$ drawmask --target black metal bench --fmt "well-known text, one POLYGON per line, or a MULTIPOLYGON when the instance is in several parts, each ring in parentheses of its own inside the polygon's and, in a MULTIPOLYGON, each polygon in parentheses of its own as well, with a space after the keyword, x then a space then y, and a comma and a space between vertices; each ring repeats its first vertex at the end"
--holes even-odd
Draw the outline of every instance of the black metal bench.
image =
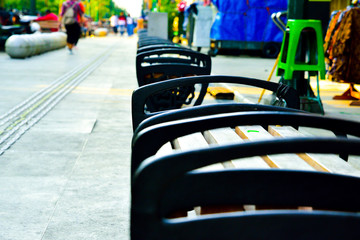
POLYGON ((138 48, 137 50, 137 54, 149 51, 156 50, 173 48, 176 49, 189 49, 184 47, 183 47, 179 45, 173 44, 155 44, 151 45, 138 48))
POLYGON ((148 36, 148 32, 147 29, 143 29, 137 33, 139 38, 138 43, 138 48, 142 48, 143 47, 152 45, 157 44, 162 44, 175 45, 171 41, 167 39, 163 39, 155 36, 148 36))
MULTIPOLYGON (((147 105, 152 103, 149 99, 152 95, 180 87, 194 86, 198 84, 205 86, 214 83, 224 83, 251 86, 272 91, 275 97, 279 99, 279 102, 285 103, 287 108, 273 108, 274 110, 281 111, 289 111, 292 109, 299 109, 300 107, 299 98, 297 92, 292 88, 286 85, 266 81, 252 78, 229 76, 197 76, 195 77, 190 77, 174 79, 157 83, 144 86, 137 89, 133 92, 132 99, 132 111, 133 129, 135 130, 141 122, 148 118, 163 112, 155 109, 155 111, 147 105)), ((247 110, 253 109, 254 110, 270 110, 271 106, 264 106, 257 104, 255 105, 241 104, 234 102, 220 105, 215 104, 212 107, 208 106, 207 107, 194 110, 186 110, 181 112, 192 111, 193 116, 201 116, 199 115, 222 113, 238 111, 242 109, 247 110)), ((194 106, 201 105, 207 92, 207 88, 202 88, 193 103, 194 106)), ((166 114, 170 117, 177 113, 173 113, 166 114)), ((172 119, 179 117, 178 115, 172 119)))
MULTIPOLYGON (((245 143, 213 147, 205 149, 176 153, 160 157, 151 157, 141 164, 134 175, 132 187, 131 218, 131 240, 150 239, 187 239, 199 240, 236 239, 358 239, 360 235, 360 220, 358 199, 360 194, 357 190, 360 186, 360 178, 342 175, 318 172, 268 169, 262 170, 248 170, 232 169, 213 171, 192 171, 208 165, 231 160, 231 159, 271 154, 301 152, 323 153, 323 152, 356 154, 360 155, 360 141, 356 139, 335 138, 329 139, 308 138, 304 139, 281 139, 270 142, 266 141, 245 143), (228 213, 220 213, 193 217, 171 218, 174 212, 187 210, 196 206, 237 206, 242 205, 268 206, 266 211, 239 211, 228 213), (301 206, 311 207, 312 211, 296 210, 301 206)), ((175 130, 170 127, 169 131, 175 130)))
MULTIPOLYGON (((176 49, 171 48, 167 49, 153 50, 137 54, 136 59, 136 69, 137 79, 139 86, 143 86, 149 84, 179 77, 199 75, 209 75, 211 72, 211 58, 208 56, 191 50, 178 48, 176 49)), ((190 104, 195 94, 195 85, 189 86, 181 86, 170 89, 161 93, 152 95, 148 100, 147 105, 148 109, 152 111, 158 111, 179 108, 184 104, 190 104)), ((206 91, 208 85, 201 85, 201 91, 206 91)))

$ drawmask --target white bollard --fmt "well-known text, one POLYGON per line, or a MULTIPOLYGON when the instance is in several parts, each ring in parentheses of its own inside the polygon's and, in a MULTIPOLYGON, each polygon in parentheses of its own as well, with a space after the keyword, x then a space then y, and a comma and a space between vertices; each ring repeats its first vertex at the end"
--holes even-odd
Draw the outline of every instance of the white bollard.
POLYGON ((8 55, 13 58, 24 58, 43 53, 44 52, 64 47, 66 46, 66 41, 67 35, 62 32, 56 32, 52 33, 30 34, 15 35, 10 36, 5 43, 5 50, 8 55))
POLYGON ((108 32, 108 29, 104 28, 99 28, 94 31, 94 35, 100 37, 107 36, 108 32))

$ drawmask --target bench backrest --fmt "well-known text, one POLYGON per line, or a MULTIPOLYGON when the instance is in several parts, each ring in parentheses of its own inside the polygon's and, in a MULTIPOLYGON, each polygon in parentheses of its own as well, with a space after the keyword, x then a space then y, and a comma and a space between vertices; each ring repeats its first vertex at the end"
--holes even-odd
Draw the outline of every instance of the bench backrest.
POLYGON ((172 78, 194 75, 209 75, 211 72, 211 60, 210 56, 184 48, 169 48, 165 49, 157 49, 140 53, 136 57, 136 73, 139 86, 140 86, 172 78))
MULTIPOLYGON (((188 76, 201 75, 209 75, 211 72, 211 58, 207 55, 196 52, 188 49, 180 48, 169 48, 167 49, 160 49, 143 52, 138 54, 136 58, 136 73, 139 86, 143 86, 149 84, 175 78, 188 76)), ((147 100, 147 106, 150 111, 159 111, 179 108, 184 104, 190 104, 195 96, 195 86, 191 85, 184 87, 177 87, 164 92, 152 95, 147 100)), ((201 87, 202 91, 206 91, 208 85, 202 85, 201 87)))
POLYGON ((305 113, 304 111, 292 108, 281 107, 269 105, 239 103, 233 102, 235 103, 220 103, 195 106, 188 108, 184 108, 170 111, 166 111, 155 114, 151 114, 145 113, 146 114, 146 118, 140 122, 139 126, 134 126, 134 135, 135 135, 142 130, 153 125, 171 121, 180 120, 184 119, 197 117, 208 116, 216 114, 228 113, 239 112, 264 111, 290 112, 300 112, 305 113), (150 115, 149 118, 147 115, 150 115))
POLYGON ((179 49, 187 49, 183 47, 178 45, 172 44, 155 44, 153 45, 152 45, 141 47, 137 49, 137 54, 145 52, 154 50, 167 49, 172 49, 170 48, 179 49))
MULTIPOLYGON (((159 114, 159 111, 154 111, 146 105, 150 105, 152 100, 149 100, 152 95, 181 87, 190 87, 199 84, 202 86, 199 93, 196 97, 197 97, 193 104, 194 106, 201 105, 208 89, 204 87, 212 83, 226 83, 240 85, 250 86, 268 90, 273 92, 275 97, 276 97, 286 102, 286 107, 296 109, 300 109, 300 101, 296 90, 286 85, 252 78, 231 76, 198 76, 194 77, 190 77, 174 79, 152 84, 147 85, 139 88, 134 91, 132 97, 132 113, 133 129, 135 130, 138 125, 146 118, 159 114)), ((213 107, 212 113, 216 113, 213 107)))

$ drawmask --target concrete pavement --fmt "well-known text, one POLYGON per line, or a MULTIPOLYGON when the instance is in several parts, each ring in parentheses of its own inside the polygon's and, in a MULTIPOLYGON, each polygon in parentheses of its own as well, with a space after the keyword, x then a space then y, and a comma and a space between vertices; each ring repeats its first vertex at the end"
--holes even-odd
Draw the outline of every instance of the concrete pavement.
POLYGON ((129 197, 130 141, 132 134, 130 110, 130 102, 131 90, 137 86, 134 66, 136 47, 136 39, 108 37, 106 38, 82 39, 74 55, 69 55, 66 48, 25 59, 15 60, 9 58, 5 53, 0 53, 1 69, 1 113, 5 112, 35 92, 43 88, 59 77, 110 46, 112 46, 111 55, 70 94, 8 150, 0 158, 0 239, 18 240, 53 239, 128 239, 129 213, 129 197))
MULTIPOLYGON (((130 102, 132 90, 137 87, 135 68, 136 38, 108 36, 104 38, 93 38, 81 39, 74 55, 70 55, 65 48, 25 59, 10 59, 4 52, 0 52, 0 115, 8 111, 31 95, 50 85, 53 81, 102 52, 110 47, 110 55, 68 95, 0 157, 0 239, 9 240, 48 240, 65 239, 70 240, 89 239, 129 239, 130 161, 130 143, 132 135, 130 102)), ((275 60, 251 56, 218 56, 213 59, 213 74, 220 74, 244 76, 267 79, 275 60)), ((348 107, 345 101, 334 103, 330 97, 343 91, 331 82, 322 82, 326 91, 322 91, 325 109, 328 114, 360 120, 359 107, 348 107)), ((259 96, 257 92, 249 93, 247 88, 242 93, 255 99, 259 96)), ((272 81, 277 81, 277 77, 273 76, 272 81)))

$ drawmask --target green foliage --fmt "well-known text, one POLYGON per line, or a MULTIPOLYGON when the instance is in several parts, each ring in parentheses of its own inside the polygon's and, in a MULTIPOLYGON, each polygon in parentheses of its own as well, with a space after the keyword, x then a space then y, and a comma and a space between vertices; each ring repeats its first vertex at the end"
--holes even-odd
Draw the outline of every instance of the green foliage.
POLYGON ((160 12, 168 12, 168 13, 172 12, 177 11, 177 5, 179 1, 173 0, 162 0, 161 3, 160 10, 159 8, 160 12))
MULTIPOLYGON (((36 11, 41 14, 46 13, 44 12, 48 9, 55 14, 59 14, 61 10, 61 5, 64 0, 3 0, 4 8, 9 10, 14 9, 21 11, 28 12, 30 8, 31 1, 36 1, 36 11)), ((82 0, 86 10, 85 13, 90 16, 95 20, 103 19, 104 18, 109 18, 113 14, 118 14, 122 11, 126 12, 125 10, 120 8, 116 6, 113 0, 82 0)))

